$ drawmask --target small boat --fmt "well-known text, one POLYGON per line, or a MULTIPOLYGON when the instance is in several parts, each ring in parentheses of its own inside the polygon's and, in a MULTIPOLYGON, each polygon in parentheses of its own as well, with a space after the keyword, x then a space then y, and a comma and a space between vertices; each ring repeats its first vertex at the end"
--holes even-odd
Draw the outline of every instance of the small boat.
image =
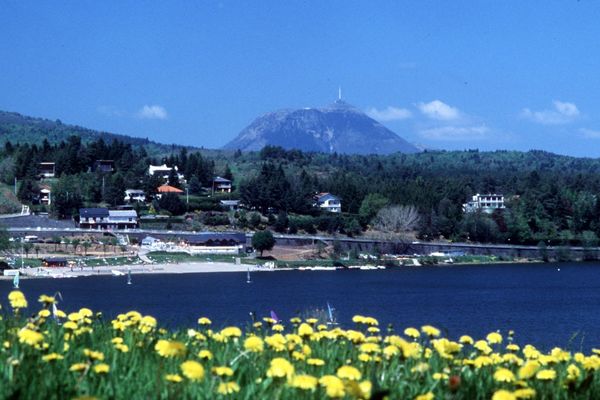
POLYGON ((251 279, 249 266, 248 265, 247 272, 247 283, 252 283, 251 279))
POLYGON ((131 277, 131 270, 132 269, 128 268, 127 279, 127 284, 130 285, 132 284, 131 277))
POLYGON ((334 326, 338 325, 338 322, 337 322, 333 313, 335 309, 336 308, 331 307, 331 306, 328 301, 327 303, 328 315, 327 325, 334 326))
POLYGON ((271 318, 277 322, 278 324, 281 320, 278 317, 276 313, 272 310, 271 309, 270 314, 271 318))
POLYGON ((20 272, 16 271, 18 272, 14 275, 13 281, 13 285, 15 289, 19 289, 20 276, 20 272))
POLYGON ((111 272, 113 275, 118 276, 123 276, 126 274, 123 272, 118 270, 112 269, 111 272))

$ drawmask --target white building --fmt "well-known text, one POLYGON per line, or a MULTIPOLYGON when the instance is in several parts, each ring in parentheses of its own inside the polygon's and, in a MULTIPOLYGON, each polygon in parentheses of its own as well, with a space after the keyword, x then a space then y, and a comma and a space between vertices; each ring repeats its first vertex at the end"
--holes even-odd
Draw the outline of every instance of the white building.
POLYGON ((326 211, 337 213, 341 212, 341 200, 336 196, 329 193, 320 193, 315 196, 316 204, 314 205, 326 211))
POLYGON ((124 202, 145 202, 146 198, 145 194, 143 190, 131 189, 127 189, 125 192, 124 202))
POLYGON ((500 194, 477 194, 472 197, 472 200, 464 204, 463 205, 463 212, 475 212, 479 210, 486 213, 491 213, 497 209, 505 209, 504 196, 500 194))
POLYGON ((157 166, 151 165, 149 165, 148 173, 153 176, 155 175, 160 176, 164 179, 167 180, 171 171, 174 170, 177 174, 179 180, 182 181, 184 180, 184 175, 178 172, 178 168, 177 166, 171 167, 169 167, 165 164, 157 166))

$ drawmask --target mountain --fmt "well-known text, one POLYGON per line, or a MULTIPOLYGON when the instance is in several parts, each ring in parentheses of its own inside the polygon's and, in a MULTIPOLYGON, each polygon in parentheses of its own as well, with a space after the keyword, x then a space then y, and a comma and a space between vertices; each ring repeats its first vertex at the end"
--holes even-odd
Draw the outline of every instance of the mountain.
POLYGON ((135 146, 145 147, 149 153, 156 153, 167 152, 171 150, 173 146, 158 143, 151 141, 146 138, 137 138, 129 136, 94 130, 74 125, 64 124, 59 120, 54 121, 47 119, 25 116, 14 112, 0 111, 0 145, 9 141, 14 144, 19 143, 40 144, 45 138, 52 144, 60 143, 62 141, 66 141, 68 137, 73 135, 81 137, 82 143, 87 143, 98 140, 100 138, 108 142, 116 140, 135 146))
POLYGON ((329 153, 362 154, 388 154, 397 152, 408 153, 420 152, 419 148, 405 140, 358 109, 341 100, 323 108, 309 108, 294 110, 282 110, 268 113, 257 118, 247 127, 240 132, 236 138, 224 146, 224 149, 236 149, 252 151, 260 150, 267 145, 278 146, 288 149, 329 153))

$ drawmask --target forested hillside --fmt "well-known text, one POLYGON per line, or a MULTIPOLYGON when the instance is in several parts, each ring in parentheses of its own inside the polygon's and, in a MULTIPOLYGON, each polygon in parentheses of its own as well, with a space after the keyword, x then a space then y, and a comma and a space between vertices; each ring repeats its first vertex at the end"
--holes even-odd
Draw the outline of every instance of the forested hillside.
POLYGON ((57 144, 62 141, 66 141, 72 135, 80 137, 82 142, 86 144, 101 139, 108 142, 115 140, 138 147, 144 147, 147 152, 153 154, 161 153, 172 150, 172 146, 161 144, 151 141, 146 138, 137 138, 129 136, 94 130, 73 125, 65 124, 58 120, 53 121, 48 119, 38 118, 31 117, 12 112, 0 111, 0 145, 9 142, 14 144, 18 143, 39 144, 45 139, 51 144, 57 144))
MULTIPOLYGON (((120 141, 106 142, 101 139, 86 144, 77 136, 55 144, 45 141, 38 145, 6 143, 0 151, 0 180, 11 185, 16 177, 19 182, 19 198, 26 203, 34 202, 40 186, 38 171, 40 162, 56 162, 56 178, 47 183, 53 188, 53 203, 50 211, 59 216, 70 216, 81 205, 105 204, 114 206, 122 203, 125 188, 143 189, 151 200, 162 182, 148 175, 148 164, 177 166, 185 179, 181 181, 175 176, 169 177, 169 183, 187 191, 193 198, 184 205, 180 199, 173 207, 151 202, 139 211, 163 208, 177 215, 187 211, 210 211, 218 209, 218 202, 211 194, 212 180, 217 174, 233 180, 234 191, 226 198, 240 199, 248 213, 261 213, 263 219, 253 216, 256 226, 266 223, 281 232, 324 232, 358 235, 371 227, 374 219, 383 207, 396 205, 412 207, 418 212, 418 223, 413 227, 421 240, 437 239, 534 244, 597 244, 600 233, 600 160, 562 156, 540 151, 520 152, 510 151, 480 152, 475 150, 459 152, 432 152, 372 156, 310 153, 269 146, 258 152, 191 151, 181 148, 160 157, 150 155, 145 149, 120 141), (476 193, 499 193, 505 196, 507 208, 490 214, 463 212, 462 205, 476 193), (343 213, 334 215, 321 213, 314 206, 313 195, 320 192, 329 192, 341 198, 343 213), (97 159, 114 160, 115 171, 109 174, 94 171, 93 166, 97 159)), ((209 219, 235 228, 249 226, 246 210, 229 216, 209 219)))

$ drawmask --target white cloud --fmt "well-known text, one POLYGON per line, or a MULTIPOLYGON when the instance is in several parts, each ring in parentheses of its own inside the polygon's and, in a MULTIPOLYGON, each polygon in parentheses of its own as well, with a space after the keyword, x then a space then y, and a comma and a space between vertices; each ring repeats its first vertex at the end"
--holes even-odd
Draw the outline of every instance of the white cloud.
POLYGON ((426 104, 422 102, 417 104, 417 108, 427 117, 431 119, 448 121, 453 120, 459 119, 461 115, 460 111, 456 108, 449 105, 439 100, 434 100, 426 104))
POLYGON ((457 141, 480 140, 485 139, 490 131, 490 129, 485 125, 463 126, 454 126, 450 125, 448 126, 444 126, 424 129, 419 132, 422 137, 432 140, 449 141, 457 141))
POLYGON ((599 139, 600 137, 600 130, 594 130, 585 128, 581 128, 583 129, 580 129, 580 132, 584 138, 597 139, 599 139))
POLYGON ((144 105, 136 114, 137 117, 143 119, 158 119, 162 120, 167 119, 168 115, 166 109, 159 105, 144 105))
POLYGON ((580 116, 580 112, 574 103, 566 102, 562 102, 557 100, 552 102, 554 107, 555 108, 538 111, 533 111, 528 108, 522 109, 521 116, 534 122, 547 125, 565 124, 575 120, 580 116))
POLYGON ((407 119, 412 117, 412 112, 407 109, 389 106, 387 108, 380 110, 372 107, 366 111, 367 115, 376 120, 381 121, 389 121, 402 120, 407 119))

